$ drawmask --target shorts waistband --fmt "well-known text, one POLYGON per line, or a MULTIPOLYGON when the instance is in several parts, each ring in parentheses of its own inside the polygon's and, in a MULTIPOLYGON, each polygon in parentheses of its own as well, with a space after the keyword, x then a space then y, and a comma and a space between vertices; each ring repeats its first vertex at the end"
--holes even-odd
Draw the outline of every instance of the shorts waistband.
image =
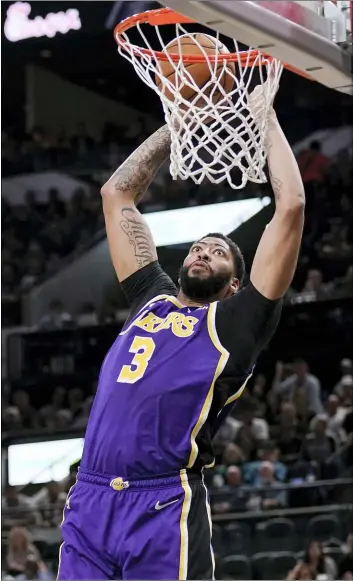
POLYGON ((126 489, 134 490, 141 489, 151 489, 172 487, 193 481, 196 482, 201 482, 202 478, 200 474, 190 473, 186 470, 181 470, 179 474, 168 474, 150 477, 143 479, 127 478, 125 477, 102 474, 95 472, 84 470, 80 468, 77 475, 77 480, 81 482, 110 487, 118 491, 126 489))

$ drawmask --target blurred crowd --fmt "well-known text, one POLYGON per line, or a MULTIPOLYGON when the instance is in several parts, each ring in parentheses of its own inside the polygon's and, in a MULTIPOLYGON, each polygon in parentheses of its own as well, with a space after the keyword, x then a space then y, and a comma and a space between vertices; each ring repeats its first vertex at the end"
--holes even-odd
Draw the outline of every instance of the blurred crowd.
MULTIPOLYGON (((283 487, 283 483, 300 483, 326 479, 331 479, 350 474, 352 465, 348 450, 352 442, 353 424, 353 385, 352 362, 347 359, 341 361, 341 379, 332 389, 328 396, 324 397, 319 378, 311 374, 306 362, 299 359, 289 366, 278 361, 271 386, 263 375, 256 376, 248 392, 239 401, 231 414, 224 422, 214 440, 217 456, 217 465, 209 477, 212 488, 221 488, 221 493, 214 496, 213 512, 219 514, 231 511, 262 510, 294 506, 298 500, 295 494, 288 496, 283 487)), ((315 490, 307 493, 307 505, 325 502, 325 498, 317 498, 315 490)), ((303 502, 302 492, 299 502, 303 502)))
MULTIPOLYGON (((99 186, 90 186, 89 193, 78 188, 70 200, 65 201, 58 190, 54 187, 49 190, 46 202, 39 202, 35 191, 28 191, 23 205, 10 205, 4 198, 2 202, 2 303, 9 306, 40 281, 56 272, 62 266, 65 256, 76 257, 94 243, 96 234, 101 231, 104 224, 99 193, 99 186)), ((295 302, 322 300, 332 297, 351 296, 353 292, 353 205, 351 195, 353 180, 352 164, 347 153, 342 153, 333 164, 320 152, 320 145, 314 141, 309 148, 301 153, 298 159, 306 189, 307 205, 305 230, 299 263, 293 284, 288 294, 288 300, 295 302)), ((235 192, 229 188, 217 186, 216 197, 214 187, 208 183, 195 187, 185 182, 173 182, 170 178, 166 164, 144 198, 143 211, 154 211, 186 205, 204 204, 260 194, 251 186, 247 191, 235 192)), ((65 305, 54 302, 47 317, 54 325, 71 324, 97 324, 114 315, 106 304, 109 313, 96 313, 92 305, 82 305, 82 312, 66 314, 65 305)), ((72 141, 72 146, 79 158, 84 147, 78 145, 84 139, 87 149, 92 141, 83 130, 85 137, 77 135, 72 141)), ((7 307, 5 311, 4 326, 12 325, 11 309, 7 307)), ((45 147, 40 139, 37 147, 45 147)), ((118 165, 117 156, 112 167, 118 165)), ((263 188, 261 194, 266 194, 267 190, 263 188)), ((7 147, 2 155, 7 155, 7 147)))
MULTIPOLYGON (((305 361, 298 359, 289 363, 277 362, 272 378, 257 374, 215 438, 216 465, 204 475, 211 492, 211 506, 214 517, 222 519, 228 513, 246 514, 351 502, 351 485, 317 487, 320 481, 352 477, 353 427, 353 365, 350 359, 341 360, 339 381, 324 393, 321 384, 323 378, 313 375, 305 361)), ((14 206, 2 199, 2 302, 8 305, 61 267, 66 257, 78 255, 94 243, 95 236, 104 226, 98 185, 91 185, 88 191, 78 189, 68 202, 55 187, 49 189, 47 201, 39 201, 35 191, 28 191, 23 205, 14 206)), ((353 296, 353 209, 352 198, 353 172, 348 154, 343 153, 333 163, 321 154, 319 143, 313 142, 298 158, 307 196, 306 223, 299 265, 287 299, 293 303, 353 296)), ((219 565, 219 579, 353 579, 353 536, 344 534, 336 517, 332 516, 324 544, 317 540, 323 521, 305 537, 308 542, 306 549, 297 541, 291 546, 293 521, 259 523, 254 537, 239 523, 220 528, 214 527, 214 542, 219 565), (268 560, 269 553, 254 555, 254 539, 258 535, 263 549, 272 527, 276 532, 276 543, 287 550, 268 560), (287 540, 287 545, 277 542, 280 536, 287 540)), ((67 493, 75 480, 76 473, 73 469, 65 482, 52 482, 30 493, 12 486, 6 488, 2 499, 3 529, 8 537, 2 578, 46 581, 54 578, 58 547, 30 538, 32 529, 58 530, 67 493)), ((35 128, 30 136, 20 137, 3 132, 2 164, 4 176, 56 168, 62 171, 90 167, 114 169, 148 133, 142 119, 135 133, 112 126, 105 127, 101 142, 94 141, 82 123, 72 138, 48 135, 43 128, 35 128)), ((78 385, 66 386, 56 385, 48 402, 41 407, 34 406, 30 390, 18 389, 3 395, 2 418, 4 437, 10 434, 43 434, 71 430, 75 433, 85 429, 96 389, 96 381, 86 392, 78 385)), ((203 204, 260 194, 253 188, 241 193, 219 187, 204 184, 199 187, 172 181, 165 166, 144 199, 143 211, 155 211, 179 206, 203 204)), ((47 313, 38 323, 38 330, 48 331, 113 322, 117 316, 114 302, 108 302, 98 313, 93 304, 84 304, 78 313, 69 313, 61 300, 53 300, 47 313)), ((4 325, 12 325, 10 310, 5 308, 4 325)), ((294 534, 300 538, 298 526, 294 534)))
POLYGON ((2 129, 2 173, 4 177, 26 173, 38 172, 55 169, 71 172, 75 170, 87 167, 111 169, 116 164, 120 157, 124 157, 135 145, 138 139, 143 140, 148 132, 145 119, 141 116, 134 126, 116 125, 112 123, 108 123, 103 127, 101 139, 94 139, 84 123, 78 123, 70 136, 63 131, 56 133, 39 126, 34 127, 30 133, 26 134, 20 133, 10 126, 2 129))
POLYGON ((92 385, 92 391, 90 395, 85 395, 83 390, 78 387, 73 387, 68 390, 61 386, 57 386, 53 392, 50 404, 44 406, 38 409, 33 407, 29 393, 24 390, 17 390, 10 397, 10 401, 6 403, 5 396, 3 396, 3 406, 2 411, 3 433, 6 432, 18 433, 22 431, 46 431, 51 433, 55 430, 70 428, 84 429, 86 427, 89 414, 96 388, 96 381, 92 385))
MULTIPOLYGON (((288 364, 277 362, 272 384, 262 375, 258 374, 221 427, 214 441, 217 464, 215 469, 206 473, 212 487, 221 489, 225 484, 233 489, 231 504, 220 500, 212 507, 215 513, 226 512, 230 509, 243 510, 287 506, 289 501, 281 488, 281 483, 298 480, 311 481, 336 478, 349 472, 349 462, 343 450, 352 442, 353 396, 353 368, 351 359, 341 360, 341 379, 325 395, 321 387, 320 379, 311 373, 306 362, 300 359, 288 364), (265 485, 269 487, 268 495, 258 497, 248 487, 265 485)), ((95 381, 87 392, 75 385, 68 389, 59 385, 53 390, 51 400, 36 410, 31 401, 30 390, 19 389, 12 392, 8 399, 3 395, 2 422, 4 434, 34 431, 51 432, 68 428, 85 429, 96 389, 95 381)))

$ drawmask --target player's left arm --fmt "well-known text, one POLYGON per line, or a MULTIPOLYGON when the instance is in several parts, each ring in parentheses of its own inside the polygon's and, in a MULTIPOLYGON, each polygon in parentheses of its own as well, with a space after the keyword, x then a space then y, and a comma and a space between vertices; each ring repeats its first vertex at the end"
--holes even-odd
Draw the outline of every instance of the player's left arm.
POLYGON ((256 252, 251 271, 250 279, 255 288, 265 297, 272 300, 283 297, 290 285, 296 269, 303 231, 304 221, 305 196, 303 184, 296 159, 273 111, 269 120, 267 138, 269 175, 274 194, 276 207, 275 213, 271 221, 265 229, 256 252))

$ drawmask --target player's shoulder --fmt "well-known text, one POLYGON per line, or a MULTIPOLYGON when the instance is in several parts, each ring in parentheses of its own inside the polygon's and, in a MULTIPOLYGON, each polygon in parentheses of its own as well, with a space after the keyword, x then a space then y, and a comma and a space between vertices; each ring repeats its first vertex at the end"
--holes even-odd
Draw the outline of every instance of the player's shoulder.
POLYGON ((282 304, 282 300, 272 300, 267 298, 259 292, 253 284, 250 281, 247 285, 231 297, 219 302, 217 305, 217 312, 221 313, 223 312, 229 314, 233 313, 246 315, 249 311, 248 309, 257 311, 258 313, 262 311, 264 315, 271 314, 278 304, 282 304))
POLYGON ((217 304, 216 318, 216 328, 221 341, 225 345, 227 349, 240 349, 239 345, 254 345, 254 352, 258 353, 259 347, 263 348, 273 335, 278 324, 280 317, 282 305, 282 300, 271 300, 264 297, 250 281, 247 286, 231 297, 222 301, 217 304))
POLYGON ((135 315, 140 309, 152 300, 161 295, 176 296, 177 292, 176 286, 170 278, 161 267, 158 261, 154 261, 136 272, 122 282, 121 287, 129 305, 131 310, 131 315, 135 315))

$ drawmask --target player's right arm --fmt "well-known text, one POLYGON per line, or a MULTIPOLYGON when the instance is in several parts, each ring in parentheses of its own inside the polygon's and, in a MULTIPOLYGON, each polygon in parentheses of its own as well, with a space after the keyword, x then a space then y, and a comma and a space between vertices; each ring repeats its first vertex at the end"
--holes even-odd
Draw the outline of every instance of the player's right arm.
POLYGON ((157 259, 157 254, 150 230, 145 220, 136 207, 162 163, 166 160, 170 152, 170 133, 166 125, 159 129, 132 153, 103 186, 101 190, 107 235, 112 261, 120 283, 139 270, 157 259))

